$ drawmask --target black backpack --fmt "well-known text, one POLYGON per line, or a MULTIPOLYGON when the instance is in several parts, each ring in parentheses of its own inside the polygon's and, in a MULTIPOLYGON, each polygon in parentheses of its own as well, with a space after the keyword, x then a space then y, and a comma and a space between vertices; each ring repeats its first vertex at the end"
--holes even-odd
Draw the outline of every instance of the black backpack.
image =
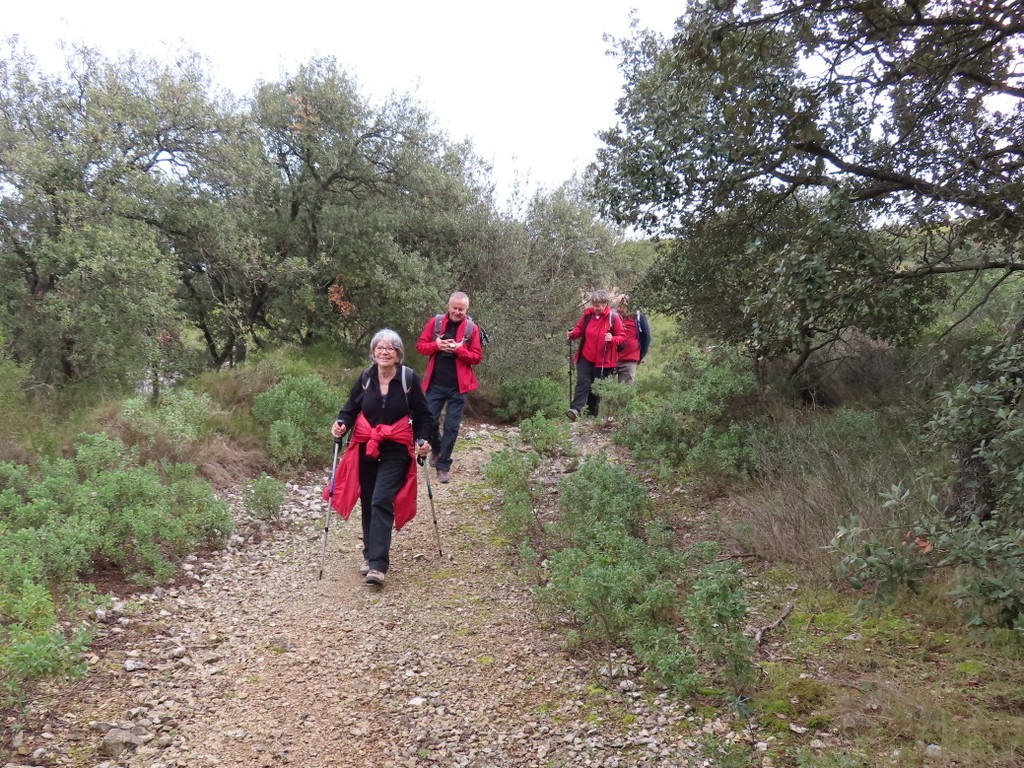
MULTIPOLYGON (((471 317, 466 315, 466 330, 464 336, 464 342, 470 339, 474 329, 478 330, 481 347, 486 347, 490 341, 487 333, 483 327, 476 324, 471 317)), ((440 337, 442 321, 444 314, 435 314, 434 323, 434 330, 435 340, 440 337)))

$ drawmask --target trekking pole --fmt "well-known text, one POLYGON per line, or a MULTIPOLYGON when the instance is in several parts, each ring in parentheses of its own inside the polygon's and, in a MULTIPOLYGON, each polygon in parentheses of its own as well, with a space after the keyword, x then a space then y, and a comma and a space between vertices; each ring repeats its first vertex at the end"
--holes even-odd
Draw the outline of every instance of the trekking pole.
MULTIPOLYGON (((424 475, 425 483, 430 504, 438 549, 439 557, 443 557, 438 524, 434 503, 432 489, 429 479, 429 470, 424 470, 424 475)), ((425 457, 420 456, 416 458, 419 466, 423 467, 425 462, 425 457)))
POLYGON ((339 450, 342 438, 334 438, 334 450, 330 480, 328 488, 328 500, 325 517, 325 522, 323 543, 320 561, 320 566, 318 580, 322 580, 327 546, 330 523, 332 515, 332 499, 334 491, 336 472, 339 450))
POLYGON ((573 385, 573 361, 572 338, 567 338, 568 348, 569 381, 569 401, 571 406, 574 394, 573 385))

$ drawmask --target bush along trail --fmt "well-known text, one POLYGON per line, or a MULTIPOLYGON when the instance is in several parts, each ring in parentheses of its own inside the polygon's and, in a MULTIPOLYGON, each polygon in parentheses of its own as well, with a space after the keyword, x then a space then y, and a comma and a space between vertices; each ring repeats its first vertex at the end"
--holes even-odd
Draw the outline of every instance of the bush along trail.
MULTIPOLYGON (((421 482, 418 517, 396 536, 387 587, 367 587, 357 571, 361 562, 358 522, 333 518, 322 579, 318 579, 322 541, 325 473, 308 474, 289 486, 277 526, 242 520, 225 551, 188 556, 177 584, 119 600, 97 612, 97 638, 88 651, 86 677, 39 688, 23 711, 9 717, 0 764, 86 768, 199 768, 203 766, 424 766, 719 766, 715 756, 740 747, 759 764, 770 765, 766 744, 731 712, 691 706, 683 697, 646 681, 634 659, 624 649, 608 648, 597 655, 571 655, 564 650, 567 630, 538 610, 533 588, 497 527, 499 499, 483 479, 482 465, 517 437, 518 430, 479 425, 466 430, 450 485, 433 484, 437 529, 421 482)), ((591 425, 572 425, 578 443, 600 444, 578 433, 591 425)), ((540 479, 553 496, 557 478, 540 479)))

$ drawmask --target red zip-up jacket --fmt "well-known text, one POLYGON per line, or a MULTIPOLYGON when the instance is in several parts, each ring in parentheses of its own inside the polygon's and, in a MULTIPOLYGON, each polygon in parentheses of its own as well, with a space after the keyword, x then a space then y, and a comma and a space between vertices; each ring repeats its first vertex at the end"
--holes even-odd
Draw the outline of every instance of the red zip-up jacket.
MULTIPOLYGON (((480 340, 479 328, 476 328, 468 343, 464 344, 454 353, 456 357, 456 372, 460 394, 465 394, 478 388, 478 381, 472 367, 480 363, 483 357, 483 350, 480 340)), ((435 320, 431 315, 417 342, 416 348, 419 353, 429 358, 425 368, 423 379, 423 388, 425 392, 429 387, 436 356, 440 350, 434 334, 435 320)), ((457 332, 456 341, 463 341, 467 324, 464 319, 457 332)), ((444 336, 449 320, 448 314, 444 313, 441 322, 440 336, 444 336)))
POLYGON ((606 308, 599 315, 593 307, 588 307, 569 334, 569 338, 574 339, 584 336, 575 358, 577 363, 581 357, 599 368, 615 368, 618 363, 618 346, 625 338, 625 332, 621 318, 616 314, 612 323, 611 308, 606 308), (610 330, 612 334, 612 341, 605 342, 605 334, 610 330), (589 322, 586 318, 590 315, 589 322))

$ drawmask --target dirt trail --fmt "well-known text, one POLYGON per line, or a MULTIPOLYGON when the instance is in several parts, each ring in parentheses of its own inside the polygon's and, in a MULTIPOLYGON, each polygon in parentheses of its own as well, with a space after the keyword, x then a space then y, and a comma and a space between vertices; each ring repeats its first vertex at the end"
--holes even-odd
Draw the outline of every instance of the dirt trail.
POLYGON ((304 768, 419 766, 519 767, 524 766, 663 766, 712 764, 694 756, 694 733, 735 738, 720 721, 701 722, 686 705, 645 687, 629 664, 616 665, 617 677, 602 675, 594 662, 571 658, 560 650, 560 635, 540 622, 529 585, 520 577, 493 526, 497 513, 482 482, 481 465, 506 440, 499 430, 468 427, 458 447, 452 484, 433 486, 443 556, 439 555, 429 503, 421 479, 419 515, 394 538, 388 584, 381 590, 364 585, 357 571, 361 561, 357 511, 347 524, 334 518, 323 580, 318 580, 324 503, 319 499, 323 478, 312 476, 290 487, 287 509, 298 522, 262 542, 192 562, 192 586, 156 591, 110 612, 85 681, 53 688, 35 702, 22 726, 7 742, 7 764, 116 768, 297 766, 304 768), (117 726, 131 746, 118 756, 117 726))

